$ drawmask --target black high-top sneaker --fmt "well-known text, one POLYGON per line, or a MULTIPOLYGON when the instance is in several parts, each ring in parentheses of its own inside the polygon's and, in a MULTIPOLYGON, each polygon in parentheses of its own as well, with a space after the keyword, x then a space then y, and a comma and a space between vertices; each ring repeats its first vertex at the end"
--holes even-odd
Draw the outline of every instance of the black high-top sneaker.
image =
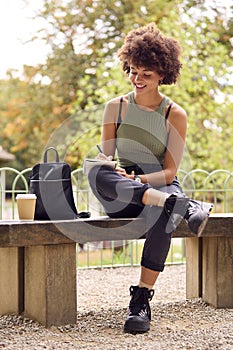
POLYGON ((167 198, 164 205, 164 210, 167 215, 168 219, 168 222, 166 228, 166 232, 169 233, 175 230, 178 226, 184 217, 187 212, 189 205, 189 203, 190 199, 183 193, 174 193, 167 198))
POLYGON ((147 332, 150 328, 151 312, 150 308, 149 301, 152 300, 154 294, 154 290, 149 290, 146 288, 140 288, 137 286, 130 286, 130 292, 131 298, 128 310, 124 327, 125 332, 134 334, 147 332))
POLYGON ((197 235, 200 235, 203 231, 207 223, 209 216, 210 213, 213 208, 213 204, 209 203, 192 200, 190 199, 188 208, 186 213, 184 217, 188 224, 190 231, 197 235))

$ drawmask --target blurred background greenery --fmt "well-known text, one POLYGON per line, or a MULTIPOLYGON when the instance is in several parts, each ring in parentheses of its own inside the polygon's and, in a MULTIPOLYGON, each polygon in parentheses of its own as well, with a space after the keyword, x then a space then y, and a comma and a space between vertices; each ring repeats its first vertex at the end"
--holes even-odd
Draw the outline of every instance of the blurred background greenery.
POLYGON ((186 110, 188 115, 188 135, 187 140, 188 166, 186 156, 182 167, 200 168, 210 171, 221 168, 232 170, 233 154, 232 150, 233 140, 232 46, 232 33, 233 25, 232 6, 226 1, 158 0, 104 0, 46 0, 35 15, 44 19, 44 25, 37 35, 46 42, 50 49, 45 63, 34 66, 24 66, 23 74, 17 76, 14 71, 9 69, 6 78, 0 80, 0 112, 1 124, 0 145, 16 156, 10 165, 20 170, 32 166, 41 159, 44 148, 48 145, 55 145, 73 169, 80 167, 85 157, 90 154, 95 144, 100 142, 100 128, 103 109, 108 99, 132 90, 127 78, 122 71, 116 55, 128 31, 139 26, 154 22, 165 35, 172 36, 178 40, 183 48, 182 61, 183 67, 180 79, 176 86, 162 86, 161 91, 169 96, 186 110))

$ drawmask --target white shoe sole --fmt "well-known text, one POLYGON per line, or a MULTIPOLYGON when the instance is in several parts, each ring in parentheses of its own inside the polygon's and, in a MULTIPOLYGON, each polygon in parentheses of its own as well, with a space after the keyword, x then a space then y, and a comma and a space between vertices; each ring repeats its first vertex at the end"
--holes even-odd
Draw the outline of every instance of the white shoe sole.
POLYGON ((210 214, 213 208, 213 204, 211 204, 203 202, 202 204, 202 208, 206 213, 206 217, 202 222, 198 228, 197 236, 198 235, 199 237, 204 230, 208 221, 209 217, 210 214))

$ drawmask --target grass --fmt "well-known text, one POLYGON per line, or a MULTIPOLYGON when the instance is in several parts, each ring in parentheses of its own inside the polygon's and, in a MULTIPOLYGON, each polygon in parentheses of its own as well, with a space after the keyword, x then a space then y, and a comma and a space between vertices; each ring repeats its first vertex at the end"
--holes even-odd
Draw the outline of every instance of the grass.
MULTIPOLYGON (((96 247, 92 244, 88 245, 85 245, 84 250, 78 252, 77 257, 77 267, 80 268, 95 267, 102 268, 100 267, 127 266, 135 266, 140 265, 140 261, 143 247, 143 241, 142 240, 138 241, 132 241, 127 244, 123 241, 123 245, 114 247, 110 242, 107 248, 96 247)), ((166 262, 167 264, 176 263, 180 263, 185 262, 185 254, 183 240, 181 239, 172 240, 172 244, 166 262)))

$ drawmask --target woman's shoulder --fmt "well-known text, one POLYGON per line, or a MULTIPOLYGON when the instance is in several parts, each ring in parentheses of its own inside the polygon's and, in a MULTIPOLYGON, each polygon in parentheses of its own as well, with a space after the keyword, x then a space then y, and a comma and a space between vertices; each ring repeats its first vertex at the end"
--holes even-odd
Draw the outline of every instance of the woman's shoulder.
POLYGON ((106 120, 109 122, 114 122, 116 125, 119 119, 119 113, 121 117, 122 120, 124 117, 126 109, 127 111, 128 99, 128 95, 122 95, 120 96, 115 97, 108 101, 105 107, 104 118, 104 120, 106 120))
MULTIPOLYGON (((128 101, 128 95, 121 95, 123 96, 118 96, 111 99, 106 103, 104 114, 104 120, 108 120, 106 121, 111 122, 117 123, 119 114, 119 110, 122 108, 120 107, 121 103, 125 105, 128 101)), ((126 107, 121 107, 124 108, 126 107)))
POLYGON ((128 102, 128 95, 120 95, 122 96, 118 96, 111 99, 106 103, 105 112, 111 112, 113 115, 117 113, 119 109, 121 104, 122 104, 126 105, 128 102))
POLYGON ((186 111, 178 104, 174 102, 172 102, 171 114, 171 118, 173 115, 173 117, 177 117, 186 118, 187 116, 186 111))
POLYGON ((172 105, 170 111, 168 119, 170 124, 175 126, 182 125, 186 125, 187 121, 187 115, 185 110, 178 104, 172 101, 172 105))
POLYGON ((111 99, 107 102, 107 105, 117 105, 118 103, 118 106, 120 102, 128 102, 128 94, 124 95, 123 95, 115 97, 111 99))

